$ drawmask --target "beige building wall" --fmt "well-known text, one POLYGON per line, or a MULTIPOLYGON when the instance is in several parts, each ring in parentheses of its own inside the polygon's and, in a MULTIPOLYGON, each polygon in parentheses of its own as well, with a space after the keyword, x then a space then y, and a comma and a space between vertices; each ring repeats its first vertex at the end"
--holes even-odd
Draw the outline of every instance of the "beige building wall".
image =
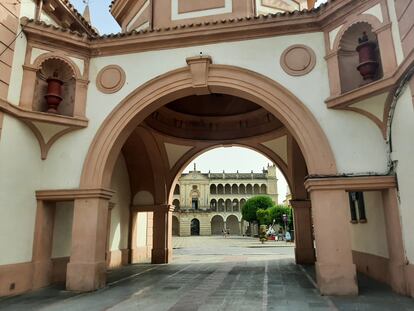
POLYGON ((365 210, 366 212, 367 222, 365 223, 350 224, 352 244, 352 249, 355 251, 362 252, 385 258, 389 258, 386 233, 384 229, 385 227, 384 210, 382 198, 382 193, 379 191, 372 191, 368 192, 364 192, 365 210))

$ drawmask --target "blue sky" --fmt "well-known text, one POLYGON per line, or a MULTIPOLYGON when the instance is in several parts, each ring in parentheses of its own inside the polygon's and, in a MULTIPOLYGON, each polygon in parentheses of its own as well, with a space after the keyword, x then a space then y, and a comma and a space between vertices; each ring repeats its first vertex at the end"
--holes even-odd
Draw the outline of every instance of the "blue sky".
MULTIPOLYGON (((91 18, 93 26, 97 28, 101 34, 116 33, 120 31, 120 27, 112 16, 109 11, 109 6, 112 0, 89 0, 90 9, 91 13, 91 18)), ((77 9, 80 13, 84 13, 83 12, 85 5, 82 0, 71 0, 71 2, 77 9)), ((318 0, 317 5, 325 2, 328 0, 318 0)))

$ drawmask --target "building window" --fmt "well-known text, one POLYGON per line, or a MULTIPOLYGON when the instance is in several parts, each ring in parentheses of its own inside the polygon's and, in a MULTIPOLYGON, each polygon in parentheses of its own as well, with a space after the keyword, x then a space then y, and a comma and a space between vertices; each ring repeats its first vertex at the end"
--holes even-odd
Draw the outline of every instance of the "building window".
POLYGON ((193 198, 192 201, 192 209, 197 210, 198 210, 198 200, 197 198, 193 198))
POLYGON ((366 223, 367 221, 365 209, 365 204, 364 199, 363 192, 349 192, 350 211, 351 213, 351 223, 366 223))

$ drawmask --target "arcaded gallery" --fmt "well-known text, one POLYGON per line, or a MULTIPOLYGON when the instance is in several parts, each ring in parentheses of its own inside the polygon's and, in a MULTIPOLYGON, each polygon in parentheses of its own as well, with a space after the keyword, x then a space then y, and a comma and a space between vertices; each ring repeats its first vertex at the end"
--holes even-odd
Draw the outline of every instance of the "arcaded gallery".
MULTIPOLYGON (((397 294, 414 297, 414 140, 414 68, 414 0, 330 0, 316 8, 314 0, 210 0, 113 0, 109 11, 123 30, 119 33, 102 35, 90 23, 89 12, 79 13, 68 0, 14 0, 0 3, 0 297, 17 295, 61 282, 68 291, 85 292, 105 287, 108 270, 147 261, 155 265, 170 263, 172 259, 173 212, 178 216, 179 200, 191 200, 175 190, 183 169, 200 154, 220 146, 243 146, 263 154, 274 163, 285 177, 291 191, 295 231, 295 260, 298 265, 314 265, 317 286, 321 295, 359 295, 357 274, 363 274, 390 287, 397 294)), ((277 189, 270 189, 266 178, 258 176, 250 185, 252 193, 271 193, 277 198, 277 189)), ((246 190, 242 181, 226 182, 205 182, 205 189, 215 196, 227 183, 246 190)), ((229 198, 229 207, 237 206, 234 230, 241 233, 240 202, 229 198)), ((204 206, 218 209, 211 197, 204 206)), ((212 234, 209 218, 203 231, 212 234)))

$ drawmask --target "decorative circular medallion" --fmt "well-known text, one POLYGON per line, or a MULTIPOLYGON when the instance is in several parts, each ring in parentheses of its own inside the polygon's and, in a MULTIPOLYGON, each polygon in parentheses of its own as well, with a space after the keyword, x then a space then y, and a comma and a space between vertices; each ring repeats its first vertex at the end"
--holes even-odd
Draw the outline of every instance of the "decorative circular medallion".
POLYGON ((98 74, 96 82, 97 88, 102 92, 107 94, 111 94, 117 92, 122 88, 125 83, 126 77, 124 70, 120 66, 114 65, 110 65, 103 68, 98 74))
POLYGON ((303 45, 292 45, 285 50, 282 54, 280 61, 282 67, 284 71, 290 75, 295 76, 300 76, 305 75, 311 71, 312 71, 316 64, 316 56, 313 50, 307 46, 303 45))

